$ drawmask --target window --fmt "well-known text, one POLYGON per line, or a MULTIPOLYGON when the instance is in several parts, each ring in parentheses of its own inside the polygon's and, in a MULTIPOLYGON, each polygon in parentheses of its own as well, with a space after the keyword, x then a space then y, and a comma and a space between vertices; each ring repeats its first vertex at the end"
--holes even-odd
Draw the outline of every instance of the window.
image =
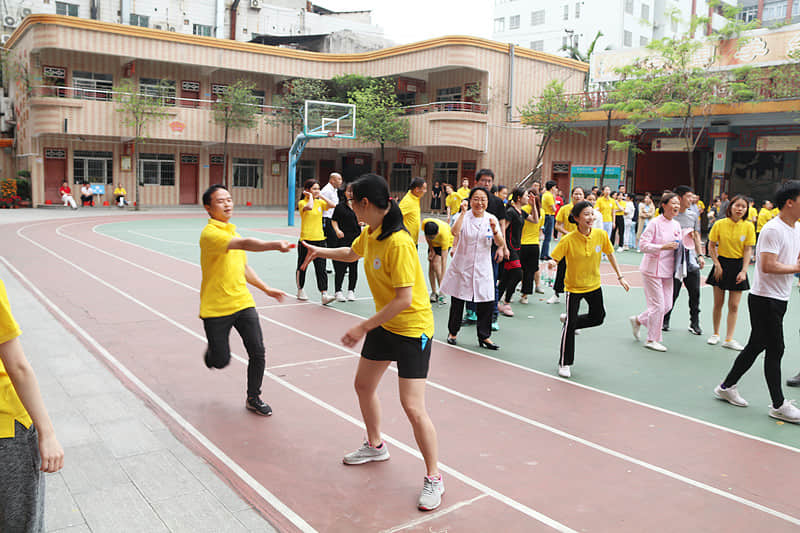
POLYGON ((139 155, 139 170, 143 185, 175 186, 175 163, 174 156, 170 154, 143 153, 139 155))
POLYGON ((145 16, 131 13, 129 17, 130 22, 129 23, 130 25, 144 27, 149 27, 149 16, 145 16))
POLYGON ((568 20, 569 18, 569 7, 568 5, 564 5, 563 8, 563 20, 568 20))
POLYGON ((649 41, 647 37, 641 36, 639 40, 639 45, 643 47, 644 47, 648 45, 649 41))
POLYGON ((69 16, 78 17, 78 10, 79 6, 76 4, 72 4, 64 2, 56 2, 56 14, 69 16))
POLYGON ((193 24, 193 34, 203 36, 212 36, 212 27, 209 25, 193 24))
POLYGON ((457 188, 461 185, 458 184, 458 162, 434 162, 433 179, 435 181, 439 181, 442 183, 448 182, 457 188))
POLYGON ((514 29, 519 29, 520 25, 520 15, 514 15, 509 17, 509 29, 513 30, 514 29))
POLYGON ((416 92, 408 92, 396 94, 396 97, 401 107, 410 106, 416 105, 416 92))
POLYGON ((100 184, 113 184, 113 152, 91 151, 75 151, 73 154, 73 172, 75 184, 85 182, 100 184))
POLYGON ((569 36, 563 36, 562 39, 562 48, 565 49, 569 47, 570 45, 570 41, 569 36))
POLYGON ((631 47, 632 45, 632 33, 629 31, 625 30, 624 33, 624 37, 623 41, 624 46, 631 47))
POLYGON ((785 20, 788 6, 788 2, 785 0, 779 2, 765 3, 764 5, 762 19, 764 21, 781 20, 781 21, 785 20))
POLYGON ((233 187, 239 187, 260 188, 264 163, 263 159, 253 159, 233 158, 233 187))
POLYGON ((575 19, 580 18, 581 6, 581 2, 576 2, 575 5, 575 19))
POLYGON ((644 21, 649 21, 650 10, 649 5, 645 4, 641 4, 641 19, 646 20, 644 21))
POLYGON ((624 9, 625 13, 629 14, 633 14, 634 10, 634 0, 625 0, 624 3, 624 9))
POLYGON ((500 33, 505 31, 505 19, 503 18, 498 18, 494 19, 494 32, 496 33, 500 33))
POLYGON ((393 163, 390 178, 390 191, 407 191, 412 177, 412 167, 410 164, 398 163, 393 163))
POLYGON ((756 6, 750 6, 746 7, 743 7, 737 16, 741 21, 745 22, 749 22, 756 19, 757 15, 758 7, 756 6))
POLYGON ((544 49, 544 41, 542 40, 539 40, 535 41, 531 41, 530 46, 531 50, 543 51, 544 49))
POLYGON ((531 25, 534 26, 540 25, 545 23, 545 10, 538 10, 540 11, 535 11, 531 13, 531 25))
MULTIPOLYGON (((252 90, 252 94, 254 98, 254 104, 258 106, 265 106, 265 91, 261 90, 252 90)), ((257 107, 256 112, 260 113, 264 113, 264 107, 257 107)))
POLYGON ((174 80, 166 80, 151 78, 140 78, 140 93, 161 99, 161 104, 168 106, 176 106, 176 85, 174 80))
POLYGON ((94 100, 111 100, 111 92, 113 88, 113 76, 109 74, 96 73, 81 71, 73 71, 72 76, 72 83, 75 88, 80 90, 75 91, 75 98, 94 100))
POLYGON ((461 100, 461 86, 447 88, 437 89, 437 95, 436 102, 455 102, 461 100))

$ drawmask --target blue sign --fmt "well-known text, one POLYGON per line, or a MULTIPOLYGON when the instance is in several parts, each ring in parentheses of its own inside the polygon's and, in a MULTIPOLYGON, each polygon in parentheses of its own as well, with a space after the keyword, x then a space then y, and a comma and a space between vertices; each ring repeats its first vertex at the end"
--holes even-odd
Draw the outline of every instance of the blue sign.
POLYGON ((105 185, 99 184, 92 184, 91 186, 92 194, 95 195, 104 195, 105 193, 105 185))
MULTIPOLYGON (((579 187, 589 188, 600 185, 600 178, 603 173, 603 165, 573 165, 571 168, 571 187, 581 186, 579 187)), ((617 189, 619 185, 623 183, 623 166, 606 166, 603 182, 604 186, 609 186, 613 189, 617 189)))

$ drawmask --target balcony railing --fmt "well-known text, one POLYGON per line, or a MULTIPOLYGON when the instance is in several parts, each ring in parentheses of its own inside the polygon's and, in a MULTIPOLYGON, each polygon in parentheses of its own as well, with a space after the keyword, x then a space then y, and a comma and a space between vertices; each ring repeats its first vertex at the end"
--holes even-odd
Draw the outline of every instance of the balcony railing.
POLYGON ((460 101, 447 101, 443 102, 437 102, 402 107, 405 115, 411 115, 422 114, 432 112, 447 112, 454 111, 484 114, 488 114, 488 104, 460 101))

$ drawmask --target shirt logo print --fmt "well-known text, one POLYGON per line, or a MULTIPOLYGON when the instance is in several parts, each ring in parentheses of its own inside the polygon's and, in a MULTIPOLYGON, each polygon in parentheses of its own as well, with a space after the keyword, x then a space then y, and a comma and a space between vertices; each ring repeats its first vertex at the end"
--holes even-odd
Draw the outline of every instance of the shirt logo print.
POLYGON ((599 245, 598 244, 595 248, 595 252, 598 253, 602 252, 601 251, 601 246, 599 245))
POLYGON ((373 268, 376 270, 380 269, 381 265, 381 261, 379 258, 375 258, 373 262, 373 268))

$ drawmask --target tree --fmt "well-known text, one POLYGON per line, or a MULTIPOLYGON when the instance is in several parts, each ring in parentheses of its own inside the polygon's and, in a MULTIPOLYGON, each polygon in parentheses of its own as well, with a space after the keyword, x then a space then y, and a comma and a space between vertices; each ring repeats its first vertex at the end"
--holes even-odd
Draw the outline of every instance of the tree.
POLYGON ((409 135, 409 121, 402 117, 403 111, 396 97, 393 84, 388 79, 374 79, 368 87, 355 90, 350 93, 350 103, 356 104, 356 119, 357 137, 363 141, 376 142, 380 145, 382 175, 387 176, 385 153, 385 146, 386 142, 395 143, 401 143, 407 140, 409 135))
POLYGON ((569 131, 580 134, 586 134, 581 130, 573 128, 570 124, 578 119, 582 109, 579 96, 564 94, 563 82, 556 80, 551 80, 545 87, 540 97, 532 97, 526 105, 519 109, 521 116, 521 123, 534 129, 541 135, 536 160, 531 173, 517 185, 521 185, 540 168, 546 150, 551 142, 558 142, 557 135, 569 131))
POLYGON ((256 116, 259 110, 257 98, 252 94, 256 83, 243 80, 239 80, 228 86, 213 105, 213 122, 224 126, 224 154, 223 159, 224 163, 223 184, 228 186, 228 137, 230 129, 249 129, 255 127, 257 121, 256 116))
POLYGON ((342 103, 349 103, 351 93, 357 90, 365 89, 370 86, 374 79, 370 77, 364 76, 357 74, 347 74, 333 77, 329 83, 330 89, 330 100, 342 103))
MULTIPOLYGON (((576 46, 562 46, 561 50, 569 52, 569 58, 586 63, 590 63, 593 54, 598 40, 604 35, 599 29, 594 38, 590 44, 586 52, 582 53, 576 46)), ((584 80, 584 91, 589 91, 589 72, 587 71, 584 80)), ((609 50, 609 47, 605 48, 609 50)))
POLYGON ((328 95, 328 88, 322 80, 300 78, 285 82, 287 90, 285 94, 279 95, 274 98, 273 104, 281 109, 273 114, 267 114, 267 122, 275 126, 290 125, 290 143, 294 141, 296 131, 303 129, 304 121, 304 106, 306 100, 325 100, 328 95))
POLYGON ((116 110, 122 115, 121 123, 134 129, 133 144, 133 165, 135 177, 135 209, 139 210, 139 187, 141 178, 139 174, 138 153, 139 145, 147 139, 146 130, 147 126, 164 119, 169 115, 164 111, 165 99, 170 97, 174 98, 174 87, 163 84, 145 94, 139 93, 136 83, 131 79, 127 78, 122 80, 119 86, 114 88, 115 99, 118 106, 116 110))

